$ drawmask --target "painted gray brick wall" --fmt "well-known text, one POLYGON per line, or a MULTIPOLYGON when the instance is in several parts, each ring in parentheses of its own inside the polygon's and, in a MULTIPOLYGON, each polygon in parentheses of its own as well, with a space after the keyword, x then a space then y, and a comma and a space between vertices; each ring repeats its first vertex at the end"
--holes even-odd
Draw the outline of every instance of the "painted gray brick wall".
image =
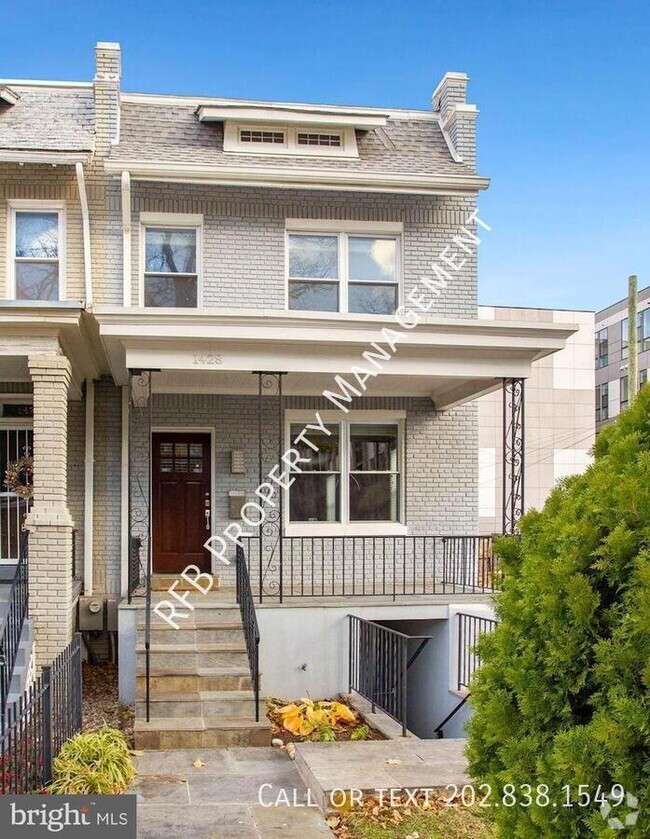
POLYGON ((95 384, 95 418, 94 529, 93 586, 96 593, 120 593, 121 507, 121 392, 108 377, 104 377, 95 384))
MULTIPOLYGON (((404 226, 404 291, 406 295, 423 276, 432 276, 431 263, 445 246, 453 244, 453 238, 475 208, 475 199, 448 197, 431 198, 410 196, 208 187, 170 184, 136 184, 132 185, 133 221, 132 250, 132 303, 138 306, 140 283, 140 212, 204 214, 203 299, 205 307, 285 309, 285 219, 302 218, 402 222, 404 226)), ((453 280, 430 314, 448 317, 475 317, 477 304, 476 257, 463 254, 468 260, 462 271, 452 272, 453 280)), ((105 302, 119 303, 121 299, 121 239, 119 194, 112 186, 109 190, 109 204, 112 212, 105 241, 108 254, 115 257, 106 260, 105 302)))

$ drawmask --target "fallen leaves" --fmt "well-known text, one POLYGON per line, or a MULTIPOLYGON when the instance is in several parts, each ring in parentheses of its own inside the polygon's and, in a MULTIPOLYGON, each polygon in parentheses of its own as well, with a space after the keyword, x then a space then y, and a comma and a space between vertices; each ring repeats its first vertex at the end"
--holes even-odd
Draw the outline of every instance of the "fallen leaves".
POLYGON ((198 758, 193 762, 193 766, 197 768, 202 768, 206 766, 205 762, 199 758, 198 758))

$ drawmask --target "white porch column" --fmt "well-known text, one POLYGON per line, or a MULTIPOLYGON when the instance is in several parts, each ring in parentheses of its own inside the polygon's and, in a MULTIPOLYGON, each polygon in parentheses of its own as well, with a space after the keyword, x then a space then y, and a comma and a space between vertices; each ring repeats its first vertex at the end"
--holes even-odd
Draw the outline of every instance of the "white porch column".
POLYGON ((33 505, 26 519, 26 526, 29 531, 29 612, 34 622, 36 666, 49 663, 68 643, 72 634, 72 537, 73 523, 67 504, 67 427, 68 393, 71 378, 70 363, 65 356, 52 353, 29 355, 28 362, 33 384, 34 408, 34 472, 33 505))

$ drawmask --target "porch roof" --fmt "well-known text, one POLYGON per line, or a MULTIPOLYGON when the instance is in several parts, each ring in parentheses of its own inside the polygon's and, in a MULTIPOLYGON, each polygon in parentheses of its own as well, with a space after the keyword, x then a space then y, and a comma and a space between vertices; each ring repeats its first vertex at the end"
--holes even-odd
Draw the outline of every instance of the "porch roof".
POLYGON ((567 338, 578 328, 570 324, 499 322, 472 319, 426 318, 412 330, 402 328, 395 317, 371 315, 339 315, 334 318, 315 313, 268 310, 173 310, 95 306, 93 310, 113 377, 118 384, 127 384, 129 368, 158 370, 152 382, 155 392, 255 394, 258 385, 252 371, 285 371, 283 390, 286 395, 320 395, 325 390, 341 390, 334 379, 338 374, 354 385, 353 367, 379 374, 368 382, 368 396, 428 396, 439 410, 467 401, 500 386, 502 378, 528 378, 532 362, 563 348, 567 338), (388 357, 379 360, 380 370, 362 355, 370 351, 377 359, 381 347, 388 357), (398 334, 394 352, 387 336, 398 334))

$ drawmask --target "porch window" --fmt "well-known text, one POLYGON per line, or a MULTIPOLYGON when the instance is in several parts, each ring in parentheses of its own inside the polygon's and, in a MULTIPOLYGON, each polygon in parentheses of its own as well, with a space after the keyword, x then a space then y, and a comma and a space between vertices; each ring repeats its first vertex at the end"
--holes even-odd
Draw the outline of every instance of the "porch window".
POLYGON ((61 210, 50 211, 35 209, 14 209, 13 218, 13 252, 13 281, 15 298, 21 300, 55 301, 60 299, 61 251, 61 210))
POLYGON ((357 235, 349 233, 321 234, 302 232, 288 234, 288 290, 289 308, 299 310, 377 314, 393 314, 398 306, 398 236, 357 235))
MULTIPOLYGON (((398 423, 344 422, 326 425, 329 436, 324 432, 307 434, 309 441, 318 447, 318 452, 304 442, 292 443, 300 452, 302 458, 311 458, 309 463, 301 463, 302 474, 297 474, 289 492, 289 517, 291 522, 336 522, 342 524, 372 522, 400 522, 400 427, 398 423)), ((295 440, 304 428, 304 424, 290 424, 291 441, 295 440)))
POLYGON ((198 232, 197 228, 146 227, 144 232, 145 236, 144 273, 144 306, 151 307, 196 308, 198 301, 198 275, 197 244, 198 232))

